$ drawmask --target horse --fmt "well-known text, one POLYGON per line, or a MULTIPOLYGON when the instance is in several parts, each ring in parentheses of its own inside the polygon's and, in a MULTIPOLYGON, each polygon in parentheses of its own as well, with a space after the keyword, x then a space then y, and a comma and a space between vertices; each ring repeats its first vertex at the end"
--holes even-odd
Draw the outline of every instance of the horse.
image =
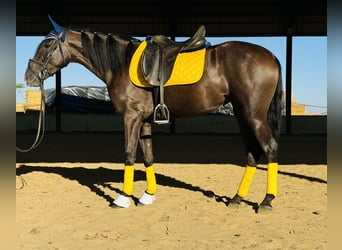
MULTIPOLYGON (((267 162, 267 180, 265 197, 258 206, 257 211, 269 211, 273 209, 272 202, 277 195, 278 165, 278 150, 280 130, 281 109, 283 100, 282 90, 281 66, 278 59, 267 49, 255 44, 237 41, 230 41, 214 45, 210 45, 205 48, 203 73, 200 79, 192 84, 179 84, 175 86, 168 86, 164 88, 165 103, 172 118, 196 116, 206 114, 230 102, 239 126, 246 153, 245 169, 240 183, 234 196, 229 200, 228 207, 238 208, 248 193, 259 162, 262 156, 267 162)), ((128 208, 131 204, 134 182, 134 167, 138 145, 141 147, 143 161, 146 173, 146 188, 139 199, 138 205, 149 205, 154 203, 156 199, 157 184, 154 167, 154 158, 152 144, 152 130, 153 116, 155 105, 155 96, 153 88, 137 86, 133 83, 129 75, 129 68, 132 57, 143 41, 137 39, 130 35, 113 33, 108 34, 86 30, 78 30, 64 27, 58 24, 49 16, 53 28, 39 44, 33 58, 29 60, 25 75, 25 80, 28 86, 42 86, 44 80, 72 62, 81 64, 98 77, 105 83, 112 102, 116 112, 123 117, 125 141, 125 155, 122 190, 110 207, 128 208)), ((178 41, 171 44, 178 45, 178 41)))

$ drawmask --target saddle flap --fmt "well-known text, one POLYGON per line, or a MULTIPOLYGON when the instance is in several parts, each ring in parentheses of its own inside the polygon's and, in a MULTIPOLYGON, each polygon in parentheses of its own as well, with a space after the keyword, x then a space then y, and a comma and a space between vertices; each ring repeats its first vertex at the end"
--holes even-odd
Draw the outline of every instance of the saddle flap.
POLYGON ((141 71, 143 76, 148 83, 154 86, 158 86, 159 84, 158 70, 159 72, 160 48, 152 42, 148 42, 142 54, 141 61, 141 71))
POLYGON ((187 40, 183 42, 177 42, 173 41, 169 38, 163 35, 155 35, 146 40, 147 45, 142 55, 141 62, 141 70, 143 78, 147 81, 147 83, 153 86, 157 86, 164 85, 168 81, 171 76, 172 72, 178 53, 183 52, 188 52, 202 49, 206 45, 205 32, 205 28, 203 24, 192 37, 187 40))
MULTIPOLYGON (((206 52, 205 48, 190 52, 184 52, 177 54, 175 62, 172 68, 171 76, 164 85, 165 87, 177 85, 182 85, 193 84, 199 81, 202 77, 204 70, 204 64, 206 52)), ((155 87, 148 82, 147 82, 142 72, 142 55, 144 52, 147 45, 147 41, 143 41, 138 47, 134 53, 130 62, 129 71, 129 75, 130 79, 134 85, 141 87, 148 88, 155 87)), ((146 66, 145 70, 148 71, 146 66)))
POLYGON ((146 81, 150 84, 154 86, 159 86, 166 83, 170 77, 172 72, 173 66, 180 48, 172 46, 165 47, 161 47, 157 45, 152 41, 148 41, 145 49, 142 55, 141 62, 141 68, 142 74, 146 81))

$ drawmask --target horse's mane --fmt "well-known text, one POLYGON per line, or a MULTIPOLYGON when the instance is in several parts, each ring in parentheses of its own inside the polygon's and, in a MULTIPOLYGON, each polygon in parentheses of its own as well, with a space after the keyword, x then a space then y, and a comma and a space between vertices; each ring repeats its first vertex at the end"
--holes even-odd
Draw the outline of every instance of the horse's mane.
POLYGON ((129 43, 126 49, 126 58, 126 62, 129 61, 133 53, 133 42, 139 41, 138 40, 128 35, 116 34, 112 34, 104 35, 100 33, 96 32, 85 31, 81 31, 81 37, 82 45, 84 50, 84 54, 90 61, 95 69, 101 73, 104 73, 109 70, 114 74, 120 70, 122 62, 119 57, 120 50, 122 50, 118 42, 119 39, 124 40, 129 42, 129 43), (90 36, 90 35, 93 36, 93 41, 90 36))

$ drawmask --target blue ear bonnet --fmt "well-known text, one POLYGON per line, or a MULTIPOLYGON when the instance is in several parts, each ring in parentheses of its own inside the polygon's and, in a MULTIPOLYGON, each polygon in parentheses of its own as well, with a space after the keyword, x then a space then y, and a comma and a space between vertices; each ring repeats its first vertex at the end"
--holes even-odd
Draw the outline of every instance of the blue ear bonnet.
MULTIPOLYGON (((53 30, 49 33, 52 33, 57 36, 60 36, 61 37, 61 41, 64 42, 66 33, 67 28, 66 30, 66 28, 61 26, 54 21, 50 16, 49 14, 48 17, 50 21, 53 26, 54 30, 53 30)), ((49 36, 48 34, 46 38, 49 38, 49 36)))

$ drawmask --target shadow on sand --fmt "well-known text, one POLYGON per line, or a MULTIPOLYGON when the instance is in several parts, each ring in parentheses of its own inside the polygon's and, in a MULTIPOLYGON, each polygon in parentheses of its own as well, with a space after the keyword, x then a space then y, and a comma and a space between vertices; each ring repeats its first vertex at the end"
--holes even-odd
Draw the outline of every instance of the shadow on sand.
MULTIPOLYGON (((82 167, 71 167, 73 168, 56 166, 32 166, 22 164, 16 170, 16 175, 21 177, 26 174, 34 172, 40 172, 50 174, 57 174, 67 179, 76 181, 80 184, 87 187, 98 196, 104 198, 112 207, 114 199, 99 188, 98 186, 101 186, 117 193, 121 193, 121 190, 112 186, 110 183, 122 183, 124 174, 123 170, 114 170, 102 167, 95 169, 90 169, 82 167)), ((161 174, 156 174, 157 184, 168 187, 184 189, 195 192, 200 192, 206 197, 215 199, 216 202, 221 202, 228 206, 231 200, 231 197, 217 195, 213 190, 205 190, 198 186, 194 186, 190 184, 172 177, 161 174)), ((279 174, 307 180, 313 182, 322 183, 326 184, 328 182, 319 178, 281 171, 279 171, 279 174)), ((146 179, 145 172, 140 170, 135 170, 134 179, 136 181, 145 181, 146 179)), ((245 200, 243 202, 252 207, 256 212, 258 208, 258 203, 245 200)), ((138 204, 138 197, 132 197, 136 205, 138 204)), ((259 170, 265 171, 268 169, 258 167, 259 170)))

